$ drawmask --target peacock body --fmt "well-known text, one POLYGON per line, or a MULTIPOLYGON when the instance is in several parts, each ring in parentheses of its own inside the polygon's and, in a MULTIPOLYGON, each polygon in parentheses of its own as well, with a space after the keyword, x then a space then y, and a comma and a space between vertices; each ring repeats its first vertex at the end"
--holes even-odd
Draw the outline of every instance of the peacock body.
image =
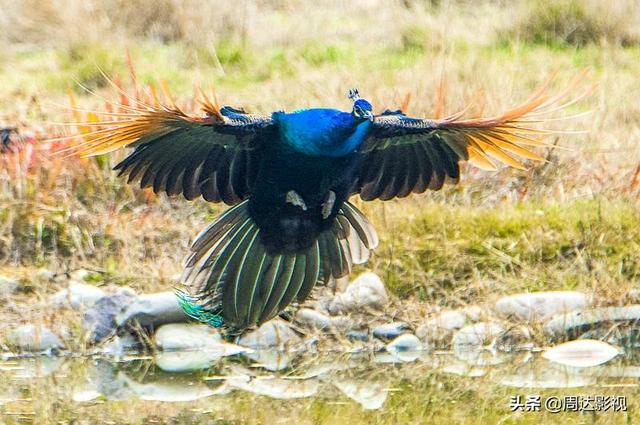
POLYGON ((87 155, 109 152, 124 146, 135 148, 115 169, 132 182, 172 195, 182 194, 187 200, 201 196, 209 202, 222 202, 232 206, 196 237, 185 261, 182 290, 178 292, 179 300, 187 313, 201 321, 238 332, 271 319, 295 301, 302 302, 309 297, 315 286, 348 274, 354 264, 364 263, 379 241, 371 224, 348 199, 357 194, 364 200, 385 200, 441 188, 446 181, 457 182, 460 172, 459 163, 468 160, 483 168, 494 169, 493 159, 518 168, 523 168, 516 156, 534 160, 544 159, 528 147, 546 145, 538 139, 548 133, 532 129, 525 116, 539 117, 553 108, 567 93, 548 98, 541 89, 523 105, 496 118, 465 120, 458 115, 439 120, 412 118, 399 111, 387 111, 375 116, 371 104, 351 90, 352 110, 348 112, 325 108, 305 109, 292 112, 275 112, 269 116, 252 115, 231 107, 219 108, 208 100, 204 101, 205 117, 192 117, 175 108, 138 105, 124 118, 88 135, 89 140, 77 149, 87 155))

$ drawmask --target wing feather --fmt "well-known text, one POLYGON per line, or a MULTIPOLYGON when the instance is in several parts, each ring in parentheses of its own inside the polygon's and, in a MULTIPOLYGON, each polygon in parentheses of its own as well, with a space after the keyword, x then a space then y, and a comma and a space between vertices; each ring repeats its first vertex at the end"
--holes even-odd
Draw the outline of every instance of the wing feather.
MULTIPOLYGON (((519 158, 543 162, 545 158, 530 147, 552 147, 541 140, 546 136, 563 132, 532 127, 532 123, 545 123, 545 116, 575 103, 574 100, 565 101, 569 93, 586 74, 582 73, 572 81, 570 87, 554 97, 544 94, 549 82, 545 82, 526 102, 502 114, 492 118, 462 119, 464 112, 452 115, 441 120, 431 120, 408 117, 400 111, 387 111, 375 117, 371 130, 358 151, 361 161, 351 191, 352 195, 358 193, 363 200, 379 199, 384 200, 406 196, 410 193, 421 193, 428 189, 439 190, 445 182, 458 181, 460 172, 459 163, 466 160, 482 169, 495 170, 497 163, 524 170, 524 165, 519 158)), ((548 118, 549 122, 559 118, 548 118)))

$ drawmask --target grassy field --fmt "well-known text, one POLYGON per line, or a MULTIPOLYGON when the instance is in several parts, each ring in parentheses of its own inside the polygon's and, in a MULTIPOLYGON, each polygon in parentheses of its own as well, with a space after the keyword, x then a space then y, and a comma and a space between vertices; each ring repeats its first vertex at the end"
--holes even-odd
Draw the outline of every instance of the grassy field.
MULTIPOLYGON (((528 169, 485 172, 467 166, 460 185, 432 193, 389 202, 358 203, 377 226, 382 244, 369 263, 359 268, 378 272, 402 309, 388 314, 419 321, 439 306, 489 305, 503 294, 548 289, 576 289, 595 294, 597 304, 620 305, 640 277, 639 177, 640 153, 640 4, 631 0, 608 5, 595 0, 521 1, 515 3, 447 1, 323 1, 273 0, 256 2, 128 1, 31 0, 22 2, 0 1, 0 41, 5 47, 0 65, 0 123, 15 125, 38 140, 63 134, 53 122, 77 120, 66 108, 72 100, 82 107, 104 109, 103 97, 116 98, 100 70, 131 88, 130 60, 141 84, 166 84, 179 103, 192 110, 195 86, 214 87, 221 102, 261 113, 322 105, 348 109, 347 90, 354 86, 380 110, 398 107, 409 94, 409 113, 416 116, 437 116, 458 111, 474 99, 469 116, 494 115, 522 101, 552 73, 558 72, 551 89, 560 90, 585 67, 590 69, 583 86, 598 83, 592 94, 567 110, 567 115, 591 110, 591 114, 568 122, 550 122, 550 128, 588 130, 587 134, 563 135, 552 141, 567 149, 542 152, 549 160, 528 169), (99 94, 87 94, 80 84, 99 94)), ((36 143, 28 150, 0 159, 0 273, 22 278, 16 305, 0 308, 0 333, 20 322, 56 323, 78 319, 42 310, 43 300, 59 288, 36 277, 41 267, 60 272, 81 268, 98 271, 101 285, 128 286, 140 291, 167 290, 191 238, 223 209, 219 206, 168 198, 127 186, 109 170, 123 154, 87 159, 53 157, 54 146, 36 143)), ((491 407, 508 399, 500 392, 479 406, 456 397, 455 417, 487 416, 489 422, 528 423, 491 407)), ((452 414, 452 400, 440 400, 434 411, 397 411, 409 421, 437 423, 452 414)), ((335 410, 313 406, 306 413, 309 423, 331 423, 335 410)), ((394 417, 362 417, 362 422, 390 422, 394 417)), ((344 415, 358 417, 358 411, 339 409, 344 415)), ((469 401, 479 396, 468 388, 469 401)))

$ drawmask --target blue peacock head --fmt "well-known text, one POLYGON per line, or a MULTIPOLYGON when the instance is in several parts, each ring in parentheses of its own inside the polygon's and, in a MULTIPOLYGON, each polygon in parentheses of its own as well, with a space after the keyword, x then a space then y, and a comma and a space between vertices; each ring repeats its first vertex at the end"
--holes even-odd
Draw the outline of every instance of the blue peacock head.
POLYGON ((357 89, 351 89, 348 94, 348 98, 354 102, 353 107, 352 114, 354 118, 364 121, 365 120, 374 121, 373 109, 372 105, 366 100, 360 97, 359 93, 357 89))

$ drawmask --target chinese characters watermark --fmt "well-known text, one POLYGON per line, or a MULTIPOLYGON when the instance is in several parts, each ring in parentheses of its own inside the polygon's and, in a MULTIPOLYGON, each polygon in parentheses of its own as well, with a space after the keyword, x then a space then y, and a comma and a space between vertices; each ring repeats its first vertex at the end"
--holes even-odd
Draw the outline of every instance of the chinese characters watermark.
POLYGON ((626 396, 584 395, 549 396, 545 398, 539 395, 515 395, 510 397, 509 407, 512 412, 518 411, 529 412, 538 412, 542 410, 553 413, 566 412, 577 412, 594 411, 605 412, 609 411, 616 412, 627 412, 627 401, 626 396))

